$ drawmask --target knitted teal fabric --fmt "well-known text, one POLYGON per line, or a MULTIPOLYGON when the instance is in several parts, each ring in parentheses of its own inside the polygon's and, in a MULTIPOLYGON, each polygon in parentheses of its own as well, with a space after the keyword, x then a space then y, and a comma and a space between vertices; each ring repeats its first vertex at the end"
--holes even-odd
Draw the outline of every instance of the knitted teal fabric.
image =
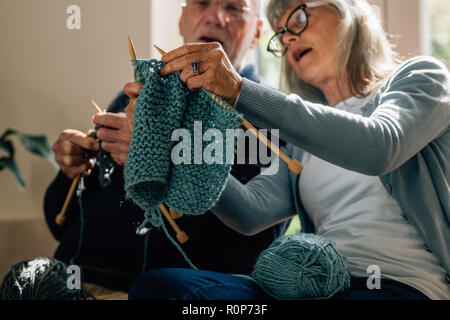
POLYGON ((145 210, 145 219, 138 229, 138 234, 144 234, 151 225, 158 227, 162 224, 161 214, 156 210, 160 202, 184 214, 193 215, 203 214, 215 204, 224 188, 232 164, 226 164, 226 130, 239 128, 243 116, 232 110, 225 110, 223 105, 212 99, 209 91, 202 89, 193 93, 189 92, 179 79, 179 71, 162 78, 158 72, 164 63, 156 60, 136 60, 135 79, 144 83, 135 109, 133 133, 125 168, 125 189, 128 197, 145 210), (174 164, 171 159, 172 148, 181 142, 171 140, 172 132, 176 129, 185 129, 191 137, 189 163, 174 164), (194 157, 200 155, 194 153, 195 146, 194 139, 202 141, 202 154, 205 147, 213 143, 223 143, 223 151, 221 164, 206 164, 203 160, 201 164, 196 164, 194 157), (216 133, 223 136, 222 140, 216 138, 212 141, 203 141, 203 133, 210 129, 216 129, 216 133), (194 137, 194 125, 195 121, 200 121, 202 126, 201 137, 194 137))

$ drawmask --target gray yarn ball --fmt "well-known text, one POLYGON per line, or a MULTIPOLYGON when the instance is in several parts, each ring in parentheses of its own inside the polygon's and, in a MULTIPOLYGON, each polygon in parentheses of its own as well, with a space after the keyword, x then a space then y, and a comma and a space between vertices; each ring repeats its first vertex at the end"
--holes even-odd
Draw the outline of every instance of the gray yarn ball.
POLYGON ((350 286, 350 275, 348 262, 344 256, 340 254, 331 240, 312 234, 296 234, 278 239, 272 243, 270 247, 261 253, 254 267, 252 276, 265 291, 276 299, 285 300, 314 299, 329 298, 338 292, 348 290, 350 286))
POLYGON ((50 258, 41 257, 31 260, 27 260, 14 265, 4 278, 0 290, 0 300, 78 300, 82 297, 87 297, 82 289, 68 289, 67 282, 68 277, 66 264, 58 260, 50 258))

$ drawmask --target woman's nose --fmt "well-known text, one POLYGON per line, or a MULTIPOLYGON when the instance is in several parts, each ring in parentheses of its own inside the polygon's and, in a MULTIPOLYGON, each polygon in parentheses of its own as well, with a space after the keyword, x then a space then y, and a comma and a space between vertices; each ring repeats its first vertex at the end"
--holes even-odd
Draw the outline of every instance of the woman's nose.
POLYGON ((284 33, 281 40, 282 40, 283 45, 288 48, 288 47, 294 43, 299 40, 300 36, 301 35, 294 35, 287 31, 287 32, 284 33))

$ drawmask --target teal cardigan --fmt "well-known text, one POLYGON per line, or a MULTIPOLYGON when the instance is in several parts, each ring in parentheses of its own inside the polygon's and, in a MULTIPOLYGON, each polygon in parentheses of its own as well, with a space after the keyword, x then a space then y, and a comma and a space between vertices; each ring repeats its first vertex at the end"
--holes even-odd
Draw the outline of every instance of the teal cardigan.
MULTIPOLYGON (((236 106, 248 121, 261 128, 280 129, 280 137, 291 144, 286 150, 289 155, 301 162, 305 151, 341 167, 367 175, 378 176, 390 194, 399 202, 404 216, 419 232, 427 249, 433 251, 445 269, 450 273, 450 128, 450 75, 445 66, 436 59, 422 56, 411 59, 403 63, 389 76, 377 92, 373 102, 363 110, 363 115, 352 114, 326 106, 305 101, 295 95, 286 95, 280 92, 251 82, 244 79, 236 106)), ((233 228, 249 235, 256 233, 298 212, 304 232, 313 232, 314 228, 301 204, 298 187, 298 177, 289 172, 286 165, 280 161, 280 168, 277 174, 272 176, 258 176, 244 186, 234 179, 229 179, 223 194, 214 211, 218 217, 233 228)))

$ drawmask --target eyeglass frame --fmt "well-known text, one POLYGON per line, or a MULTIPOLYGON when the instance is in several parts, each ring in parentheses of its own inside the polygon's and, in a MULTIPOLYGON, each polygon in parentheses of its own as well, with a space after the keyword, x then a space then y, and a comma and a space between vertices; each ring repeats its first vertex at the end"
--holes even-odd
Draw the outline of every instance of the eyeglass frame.
MULTIPOLYGON (((267 51, 271 53, 278 58, 282 58, 285 54, 287 50, 286 46, 283 45, 284 47, 283 53, 279 56, 272 50, 269 47, 274 38, 281 34, 282 35, 281 40, 284 35, 284 33, 288 32, 293 35, 298 36, 306 30, 309 24, 309 15, 306 11, 306 8, 312 8, 325 5, 329 3, 325 1, 317 1, 311 2, 304 3, 294 8, 287 18, 286 23, 282 30, 275 33, 270 39, 267 46, 267 51), (287 27, 290 19, 298 10, 302 10, 304 13, 306 18, 306 22, 305 27, 301 31, 297 33, 291 30, 287 27)), ((283 42, 280 40, 281 44, 283 42)))
MULTIPOLYGON (((244 7, 243 9, 242 7, 242 12, 239 12, 240 15, 243 16, 248 13, 252 11, 253 10, 249 7, 244 7)), ((182 6, 187 7, 193 9, 197 8, 196 7, 191 5, 189 5, 188 1, 190 0, 185 0, 182 6)), ((223 5, 226 0, 222 0, 222 1, 221 5, 222 9, 226 9, 223 5)), ((218 0, 212 0, 214 3, 216 5, 218 0)), ((212 1, 211 0, 207 0, 210 1, 212 1)))

